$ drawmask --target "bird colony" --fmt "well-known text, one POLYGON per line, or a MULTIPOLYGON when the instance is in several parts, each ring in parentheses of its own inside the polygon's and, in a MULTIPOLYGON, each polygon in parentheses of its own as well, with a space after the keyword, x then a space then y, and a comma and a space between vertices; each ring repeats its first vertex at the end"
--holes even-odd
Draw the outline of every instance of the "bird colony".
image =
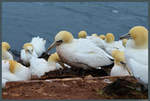
POLYGON ((2 85, 4 89, 6 82, 12 81, 29 80, 31 79, 31 76, 35 75, 39 77, 43 76, 47 72, 53 71, 55 70, 64 69, 64 67, 71 68, 81 68, 86 70, 89 69, 101 69, 102 66, 105 66, 106 69, 108 65, 114 64, 109 75, 112 76, 134 76, 146 89, 148 85, 148 30, 143 26, 135 26, 129 30, 127 34, 120 36, 120 40, 115 41, 115 37, 112 33, 108 33, 105 35, 102 34, 98 35, 95 33, 88 36, 87 31, 80 31, 78 34, 78 38, 74 38, 71 32, 65 31, 61 31, 57 33, 52 44, 46 50, 45 46, 46 42, 43 38, 37 37, 33 37, 31 41, 24 44, 20 53, 20 57, 23 62, 21 64, 13 59, 13 56, 10 50, 11 47, 9 43, 5 42, 2 42, 2 85), (56 48, 56 52, 50 55, 47 60, 43 58, 38 58, 44 54, 48 53, 52 48, 56 48))

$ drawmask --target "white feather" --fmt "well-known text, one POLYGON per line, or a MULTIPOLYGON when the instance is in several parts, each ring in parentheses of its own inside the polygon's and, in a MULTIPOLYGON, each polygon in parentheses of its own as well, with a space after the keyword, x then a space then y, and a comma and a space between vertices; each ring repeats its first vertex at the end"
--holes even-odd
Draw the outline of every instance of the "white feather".
POLYGON ((94 68, 96 68, 100 66, 102 66, 109 65, 113 63, 110 59, 114 59, 103 50, 96 45, 94 43, 87 39, 75 39, 70 43, 68 43, 60 45, 56 47, 57 53, 68 61, 70 62, 81 63, 86 64, 94 68))
POLYGON ((105 42, 105 46, 103 47, 105 47, 105 51, 111 55, 113 50, 117 50, 116 49, 120 51, 124 51, 124 46, 122 45, 122 41, 115 41, 111 43, 109 43, 105 42))
POLYGON ((2 60, 13 60, 13 57, 11 53, 7 51, 4 52, 2 49, 2 60))
POLYGON ((50 63, 45 60, 41 58, 32 57, 30 60, 30 68, 32 75, 37 75, 39 77, 43 76, 46 72, 48 72, 53 71, 57 69, 56 64, 55 62, 50 62, 50 63))
POLYGON ((115 64, 111 70, 110 75, 113 76, 125 76, 129 75, 128 71, 126 69, 123 65, 119 65, 115 64))
POLYGON ((33 44, 34 50, 36 53, 38 57, 42 55, 42 53, 43 53, 47 50, 45 48, 46 40, 44 40, 44 39, 39 37, 38 35, 37 37, 33 37, 31 42, 32 46, 33 44))
POLYGON ((31 78, 31 74, 29 68, 26 67, 20 64, 21 65, 16 65, 18 66, 15 72, 16 73, 11 73, 9 70, 9 66, 10 66, 8 61, 6 61, 2 60, 2 83, 4 88, 6 82, 13 81, 28 80, 31 78))
POLYGON ((130 69, 135 77, 140 81, 138 82, 141 82, 145 84, 148 84, 148 49, 137 49, 135 48, 134 43, 132 40, 128 40, 127 45, 125 51, 125 57, 127 64, 127 65, 130 69))
POLYGON ((88 41, 89 40, 95 44, 99 47, 103 49, 104 49, 105 43, 106 42, 98 37, 94 36, 87 36, 88 41))

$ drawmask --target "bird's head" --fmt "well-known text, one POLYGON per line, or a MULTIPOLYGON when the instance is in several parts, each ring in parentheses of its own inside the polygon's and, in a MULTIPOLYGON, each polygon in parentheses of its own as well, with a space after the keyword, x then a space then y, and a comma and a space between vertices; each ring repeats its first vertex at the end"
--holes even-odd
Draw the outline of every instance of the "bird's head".
POLYGON ((59 62, 60 60, 60 59, 57 53, 56 52, 52 54, 51 54, 48 59, 48 62, 59 62))
POLYGON ((31 53, 32 55, 33 49, 33 45, 30 43, 26 43, 23 45, 23 49, 25 49, 25 52, 31 53))
POLYGON ((122 40, 122 44, 125 48, 128 40, 128 39, 124 39, 122 40))
POLYGON ((71 43, 72 42, 74 38, 72 34, 73 33, 71 33, 67 31, 60 31, 60 32, 56 34, 55 39, 55 40, 49 47, 45 53, 46 53, 50 50, 56 46, 58 46, 62 44, 71 43))
POLYGON ((78 34, 78 38, 86 38, 87 36, 87 32, 85 31, 80 31, 78 34))
POLYGON ((108 33, 107 32, 106 37, 105 39, 107 43, 111 43, 114 42, 115 38, 116 37, 112 34, 114 33, 108 33))
POLYGON ((105 40, 105 35, 102 34, 98 37, 100 37, 100 39, 105 40))
POLYGON ((95 33, 93 34, 91 35, 97 37, 99 36, 95 33))
POLYGON ((148 30, 143 26, 136 26, 132 28, 131 28, 129 32, 129 33, 131 37, 134 41, 136 46, 147 46, 148 44, 148 30))
POLYGON ((120 39, 127 38, 131 38, 133 41, 136 49, 137 48, 147 48, 148 46, 148 35, 149 31, 143 26, 135 26, 131 28, 128 33, 121 36, 120 39))
POLYGON ((9 43, 5 42, 2 42, 2 50, 8 51, 11 47, 10 47, 9 43))
POLYGON ((116 62, 116 63, 125 62, 124 52, 117 50, 113 50, 112 52, 112 56, 116 62))

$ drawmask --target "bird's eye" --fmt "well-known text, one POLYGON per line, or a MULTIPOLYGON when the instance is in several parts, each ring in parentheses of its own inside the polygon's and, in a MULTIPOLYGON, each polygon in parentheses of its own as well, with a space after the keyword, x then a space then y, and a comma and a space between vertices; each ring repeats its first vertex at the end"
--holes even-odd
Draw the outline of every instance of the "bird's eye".
POLYGON ((62 41, 64 40, 60 40, 55 42, 57 43, 55 44, 59 45, 64 42, 62 41))
POLYGON ((58 43, 62 43, 64 41, 60 40, 58 41, 56 42, 58 43))

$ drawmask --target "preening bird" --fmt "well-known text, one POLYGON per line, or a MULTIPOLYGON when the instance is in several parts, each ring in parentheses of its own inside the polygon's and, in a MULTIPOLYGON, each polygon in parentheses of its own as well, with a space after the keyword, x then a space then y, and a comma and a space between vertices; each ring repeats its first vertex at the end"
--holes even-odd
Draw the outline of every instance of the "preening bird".
POLYGON ((39 57, 44 53, 46 49, 45 50, 46 39, 45 41, 42 37, 41 39, 38 35, 38 37, 33 37, 30 43, 26 43, 23 45, 23 49, 21 51, 21 59, 23 62, 23 63, 28 65, 29 64, 29 60, 31 57, 32 54, 34 57, 39 57))
POLYGON ((38 57, 38 56, 35 51, 33 45, 30 43, 25 43, 23 46, 23 50, 22 48, 21 53, 20 57, 21 55, 21 60, 22 60, 24 64, 29 65, 30 64, 29 61, 30 60, 32 56, 37 57, 38 57))

